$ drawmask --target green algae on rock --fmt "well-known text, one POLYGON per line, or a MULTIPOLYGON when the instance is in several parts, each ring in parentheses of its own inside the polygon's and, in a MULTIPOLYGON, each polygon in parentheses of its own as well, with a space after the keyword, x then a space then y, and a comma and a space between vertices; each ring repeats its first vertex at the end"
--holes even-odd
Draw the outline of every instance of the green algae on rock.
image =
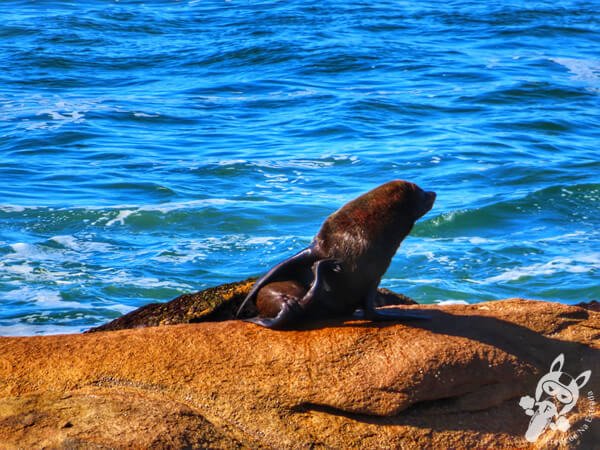
MULTIPOLYGON (((256 278, 249 278, 243 281, 225 284, 210 288, 191 294, 184 294, 166 303, 154 303, 143 306, 108 323, 91 329, 86 332, 107 331, 153 326, 168 325, 206 321, 215 321, 228 320, 233 318, 237 309, 251 288, 256 278)), ((253 309, 248 308, 251 314, 253 309)))

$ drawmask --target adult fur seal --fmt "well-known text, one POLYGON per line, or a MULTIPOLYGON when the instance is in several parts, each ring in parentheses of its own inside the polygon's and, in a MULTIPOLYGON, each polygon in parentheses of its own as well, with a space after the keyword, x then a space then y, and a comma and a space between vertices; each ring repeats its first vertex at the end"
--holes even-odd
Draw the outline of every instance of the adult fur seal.
POLYGON ((310 246, 275 266, 257 281, 239 309, 238 316, 248 301, 256 301, 259 316, 247 320, 269 328, 284 328, 306 317, 334 317, 352 314, 358 308, 362 308, 366 318, 374 320, 388 320, 424 317, 396 310, 383 310, 376 308, 377 288, 381 279, 403 239, 408 235, 416 221, 431 209, 436 197, 435 192, 426 192, 413 183, 396 180, 384 184, 349 202, 326 219, 310 246))

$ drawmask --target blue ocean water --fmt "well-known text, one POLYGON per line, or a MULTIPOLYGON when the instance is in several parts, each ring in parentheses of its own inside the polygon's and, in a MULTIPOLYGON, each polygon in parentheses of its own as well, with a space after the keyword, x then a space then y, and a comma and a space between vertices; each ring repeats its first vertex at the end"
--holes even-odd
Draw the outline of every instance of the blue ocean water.
POLYGON ((600 169, 600 4, 596 1, 379 2, 119 1, 3 1, 0 17, 0 335, 76 332, 102 323, 142 305, 258 274, 308 244, 325 217, 350 199, 386 181, 401 177, 438 192, 437 203, 403 244, 381 284, 423 302, 457 301, 474 302, 517 296, 571 303, 599 299, 600 169))

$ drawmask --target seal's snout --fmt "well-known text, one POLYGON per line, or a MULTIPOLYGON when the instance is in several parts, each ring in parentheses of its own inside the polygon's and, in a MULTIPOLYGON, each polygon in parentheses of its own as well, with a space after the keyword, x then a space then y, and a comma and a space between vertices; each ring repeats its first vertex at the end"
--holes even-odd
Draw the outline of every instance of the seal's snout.
POLYGON ((429 204, 429 208, 430 210, 435 201, 436 197, 436 193, 433 191, 428 191, 424 193, 426 194, 425 195, 428 206, 429 204))
POLYGON ((424 191, 423 196, 422 208, 419 212, 419 217, 421 217, 431 210, 436 199, 436 193, 433 191, 424 191))

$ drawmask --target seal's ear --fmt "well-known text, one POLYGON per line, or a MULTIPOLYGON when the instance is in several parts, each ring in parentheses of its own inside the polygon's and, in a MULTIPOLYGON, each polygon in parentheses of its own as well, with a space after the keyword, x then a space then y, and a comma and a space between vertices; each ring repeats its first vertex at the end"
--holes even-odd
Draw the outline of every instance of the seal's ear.
POLYGON ((564 354, 561 353, 561 354, 557 356, 553 362, 550 369, 550 372, 560 372, 563 366, 564 362, 564 354))
POLYGON ((589 370, 582 372, 575 380, 576 384, 579 389, 585 385, 588 381, 591 375, 591 370, 589 370))

